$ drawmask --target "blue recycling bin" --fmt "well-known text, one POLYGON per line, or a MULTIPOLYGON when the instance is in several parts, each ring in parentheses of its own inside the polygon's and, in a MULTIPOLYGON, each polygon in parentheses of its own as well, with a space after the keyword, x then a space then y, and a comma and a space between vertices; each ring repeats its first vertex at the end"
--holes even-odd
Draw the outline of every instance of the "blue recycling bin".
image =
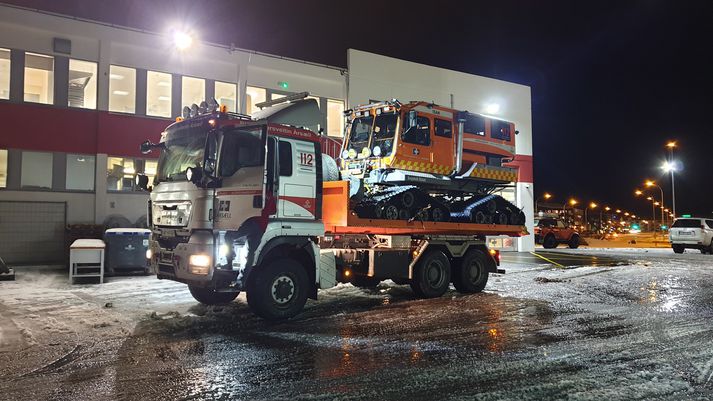
POLYGON ((150 230, 137 228, 116 228, 107 230, 104 232, 104 242, 106 243, 105 262, 105 275, 112 275, 118 272, 140 272, 147 275, 150 271, 149 260, 146 258, 149 247, 150 230))

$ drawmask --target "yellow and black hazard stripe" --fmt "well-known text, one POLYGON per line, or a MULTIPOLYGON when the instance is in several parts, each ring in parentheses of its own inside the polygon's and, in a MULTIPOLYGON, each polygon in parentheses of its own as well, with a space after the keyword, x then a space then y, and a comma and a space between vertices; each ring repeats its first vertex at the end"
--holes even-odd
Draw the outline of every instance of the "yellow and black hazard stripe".
POLYGON ((398 159, 393 163, 392 167, 409 171, 413 171, 446 175, 452 172, 454 166, 439 165, 428 162, 418 161, 412 161, 398 160, 398 159))
POLYGON ((496 181, 507 182, 515 182, 517 179, 517 171, 510 169, 496 169, 484 167, 480 168, 477 167, 472 170, 470 177, 478 178, 496 181))

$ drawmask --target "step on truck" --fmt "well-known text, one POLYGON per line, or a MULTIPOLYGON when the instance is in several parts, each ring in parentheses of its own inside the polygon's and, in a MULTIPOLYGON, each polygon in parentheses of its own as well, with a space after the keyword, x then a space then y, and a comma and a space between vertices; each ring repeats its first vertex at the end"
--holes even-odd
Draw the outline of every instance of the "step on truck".
MULTIPOLYGON (((399 284, 409 284, 418 297, 440 297, 452 283, 460 293, 482 292, 490 273, 498 272, 499 253, 486 247, 485 235, 527 235, 523 224, 504 224, 458 217, 464 210, 449 211, 450 204, 479 204, 471 209, 481 209, 483 194, 472 195, 472 201, 462 194, 446 191, 414 193, 414 183, 365 182, 364 170, 340 171, 338 162, 321 152, 319 135, 302 127, 314 125, 320 113, 316 102, 302 94, 259 105, 265 108, 250 116, 230 113, 213 101, 183 109, 183 115, 162 133, 159 143, 144 142, 141 146, 142 153, 160 152, 156 176, 150 186, 146 176, 137 176, 137 185, 151 192, 147 209, 152 237, 147 255, 159 278, 186 283, 195 300, 208 305, 229 303, 244 290, 250 308, 261 317, 274 320, 293 317, 302 310, 308 298, 317 299, 318 290, 348 282, 357 286, 372 287, 389 278, 399 284), (396 218, 389 212, 379 216, 373 211, 363 211, 369 203, 383 210, 398 203, 396 218), (390 187, 400 194, 413 192, 414 199, 389 192, 390 187), (386 193, 389 199, 380 203, 373 200, 386 193), (437 208, 442 210, 433 219, 433 210, 437 208)), ((514 215, 516 209, 497 199, 493 217, 501 209, 514 215)), ((357 160, 371 162, 369 157, 355 158, 349 164, 357 160)), ((344 151, 350 152, 347 140, 344 151)))

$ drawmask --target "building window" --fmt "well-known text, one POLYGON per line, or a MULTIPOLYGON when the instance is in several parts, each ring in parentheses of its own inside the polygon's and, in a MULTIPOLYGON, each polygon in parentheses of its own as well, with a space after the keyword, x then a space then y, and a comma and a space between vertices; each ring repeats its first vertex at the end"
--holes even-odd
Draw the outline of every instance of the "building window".
POLYGON ((136 87, 136 70, 132 68, 123 67, 112 65, 110 67, 109 96, 109 111, 113 112, 130 113, 135 113, 136 87))
POLYGON ((10 67, 11 63, 10 56, 11 52, 7 49, 0 48, 0 99, 9 99, 10 67))
POLYGON ((147 71, 147 115, 152 116, 171 118, 171 113, 172 79, 171 74, 152 71, 147 71))
POLYGON ((246 113, 251 114, 260 110, 254 105, 266 101, 266 89, 248 86, 246 89, 246 113))
POLYGON ((96 109, 97 89, 97 63, 71 59, 69 61, 69 75, 68 98, 68 103, 69 107, 74 107, 90 109, 96 109))
POLYGON ((189 107, 193 104, 200 105, 201 102, 205 101, 205 80, 203 79, 183 76, 182 79, 182 106, 189 106, 189 107))
POLYGON ((0 188, 6 188, 7 184, 7 169, 8 151, 4 149, 0 149, 0 188))
POLYGON ((52 177, 53 153, 35 152, 22 152, 21 175, 21 187, 25 189, 51 189, 52 185, 52 177))
POLYGON ((216 101, 221 105, 225 105, 228 111, 233 112, 237 112, 237 100, 236 102, 237 85, 233 84, 216 81, 214 90, 215 96, 216 101))
POLYGON ((31 53, 25 53, 24 101, 28 102, 48 104, 53 104, 54 74, 54 57, 31 53))
POLYGON ((95 174, 95 156, 75 154, 67 154, 66 159, 66 183, 65 188, 68 190, 94 191, 95 174))
POLYGON ((327 99, 327 132, 328 136, 339 137, 343 137, 344 125, 344 102, 340 100, 327 99))
POLYGON ((157 160, 148 160, 109 156, 107 160, 107 187, 109 191, 130 191, 139 190, 135 186, 135 180, 136 174, 143 174, 147 175, 149 179, 149 183, 152 183, 157 169, 157 160))

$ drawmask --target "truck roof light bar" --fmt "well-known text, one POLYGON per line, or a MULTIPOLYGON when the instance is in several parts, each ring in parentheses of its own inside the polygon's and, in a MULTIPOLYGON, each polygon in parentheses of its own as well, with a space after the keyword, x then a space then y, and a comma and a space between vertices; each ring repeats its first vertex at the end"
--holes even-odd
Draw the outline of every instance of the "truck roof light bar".
POLYGON ((269 101, 261 102, 254 105, 261 109, 279 104, 296 100, 300 100, 305 98, 309 96, 309 92, 300 92, 277 99, 269 101))

